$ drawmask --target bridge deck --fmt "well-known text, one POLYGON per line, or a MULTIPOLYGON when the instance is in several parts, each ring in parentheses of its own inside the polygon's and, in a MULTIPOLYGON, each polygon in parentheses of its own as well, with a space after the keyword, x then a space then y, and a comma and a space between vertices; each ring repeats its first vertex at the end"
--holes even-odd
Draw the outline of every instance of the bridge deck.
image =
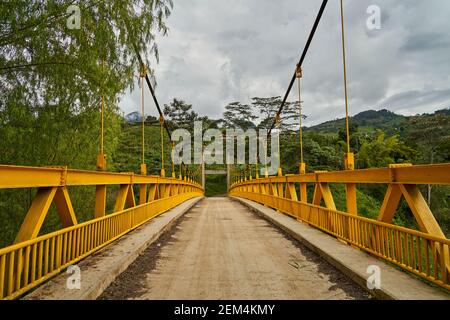
POLYGON ((116 279, 102 295, 100 299, 275 299, 368 299, 367 294, 333 267, 319 258, 308 249, 296 241, 289 238, 266 221, 251 213, 243 205, 226 198, 206 198, 189 211, 172 230, 157 243, 151 246, 123 273, 116 279))

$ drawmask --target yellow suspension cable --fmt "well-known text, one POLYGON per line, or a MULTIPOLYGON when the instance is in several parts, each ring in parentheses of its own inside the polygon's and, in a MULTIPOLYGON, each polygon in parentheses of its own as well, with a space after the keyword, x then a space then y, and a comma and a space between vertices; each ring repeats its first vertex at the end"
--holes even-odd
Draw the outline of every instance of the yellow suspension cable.
POLYGON ((265 171, 265 175, 266 179, 268 177, 268 173, 267 158, 267 153, 268 149, 267 151, 268 142, 266 138, 266 143, 264 147, 265 150, 264 155, 265 171))
POLYGON ((300 80, 302 76, 302 70, 300 66, 297 66, 296 75, 298 82, 298 93, 299 113, 299 128, 300 156, 300 163, 304 163, 303 152, 303 139, 302 122, 303 114, 302 114, 301 87, 300 80))
POLYGON ((346 64, 345 43, 344 22, 343 1, 344 0, 340 0, 341 23, 342 45, 343 61, 344 83, 345 100, 346 116, 346 123, 347 145, 347 153, 350 153, 350 141, 349 120, 348 104, 347 83, 346 64))
POLYGON ((141 101, 142 127, 142 162, 140 163, 144 164, 145 162, 145 121, 144 116, 145 118, 144 111, 145 111, 144 106, 144 79, 146 72, 145 66, 141 66, 141 71, 140 75, 141 81, 141 101))
POLYGON ((160 116, 160 126, 161 144, 161 176, 165 176, 164 161, 164 135, 163 128, 164 120, 163 116, 160 116))
MULTIPOLYGON (((280 151, 278 155, 280 159, 279 160, 280 165, 278 169, 277 175, 280 176, 282 176, 281 158, 281 153, 280 151)), ((281 119, 280 115, 277 114, 276 119, 276 127, 278 130, 280 129, 281 119)), ((278 146, 279 152, 281 147, 280 144, 280 131, 278 134, 277 144, 278 142, 278 146)))
POLYGON ((104 103, 104 96, 102 92, 101 114, 101 139, 100 154, 104 154, 104 112, 105 108, 104 103))
MULTIPOLYGON (((98 155, 97 154, 97 159, 96 164, 97 170, 102 170, 100 171, 106 170, 106 159, 104 147, 104 127, 105 107, 105 103, 104 90, 105 84, 103 80, 101 87, 101 93, 100 122, 100 151, 98 155)), ((101 63, 102 68, 102 72, 103 74, 104 73, 105 67, 105 63, 104 59, 101 63)), ((103 78, 104 76, 102 73, 103 78)))
POLYGON ((172 167, 172 177, 174 177, 174 179, 176 174, 175 171, 174 155, 174 152, 175 144, 176 143, 172 142, 172 146, 171 155, 172 155, 171 159, 172 167))
MULTIPOLYGON (((101 113, 101 137, 100 154, 104 155, 104 115, 105 111, 104 92, 104 88, 102 88, 101 113)), ((105 66, 105 61, 102 61, 102 68, 104 72, 105 66)))
POLYGON ((259 177, 259 172, 258 157, 258 149, 257 152, 256 157, 255 172, 255 178, 258 179, 259 177))

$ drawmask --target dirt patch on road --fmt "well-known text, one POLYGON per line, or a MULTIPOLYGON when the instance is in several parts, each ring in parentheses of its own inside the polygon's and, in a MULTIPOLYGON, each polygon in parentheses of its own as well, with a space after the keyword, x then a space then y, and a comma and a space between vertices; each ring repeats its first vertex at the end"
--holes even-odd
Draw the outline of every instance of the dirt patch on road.
POLYGON ((189 213, 186 213, 176 221, 172 227, 161 235, 157 241, 156 241, 143 251, 129 267, 117 277, 97 299, 100 300, 119 300, 136 298, 142 295, 145 291, 145 276, 155 269, 157 262, 161 257, 161 251, 163 247, 178 240, 174 236, 180 225, 183 221, 189 220, 189 213))
POLYGON ((227 198, 207 198, 199 203, 182 217, 170 230, 161 236, 159 240, 145 250, 104 292, 98 299, 370 299, 369 295, 361 288, 331 265, 295 239, 242 205, 227 198))

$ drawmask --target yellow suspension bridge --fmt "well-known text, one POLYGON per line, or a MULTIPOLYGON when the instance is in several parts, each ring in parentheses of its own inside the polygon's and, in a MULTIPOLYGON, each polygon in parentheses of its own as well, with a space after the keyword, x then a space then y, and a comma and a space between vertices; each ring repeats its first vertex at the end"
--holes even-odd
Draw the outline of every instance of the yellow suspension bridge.
MULTIPOLYGON (((362 287, 359 265, 370 262, 382 267, 381 286, 371 293, 377 297, 407 297, 409 289, 410 297, 447 298, 450 287, 450 240, 446 238, 420 191, 419 185, 450 185, 450 164, 417 165, 393 164, 386 168, 356 170, 348 140, 344 170, 332 172, 306 172, 302 147, 302 125, 300 121, 300 156, 299 173, 283 174, 280 168, 275 176, 239 172, 233 165, 228 168, 228 197, 204 199, 203 168, 191 172, 182 164, 178 174, 172 162, 172 176, 167 178, 163 168, 158 176, 148 176, 144 156, 144 135, 142 135, 142 157, 141 174, 107 172, 102 139, 96 171, 73 170, 66 167, 32 167, 0 165, 0 189, 37 189, 35 195, 13 244, 0 250, 0 299, 13 299, 35 294, 46 296, 38 288, 57 279, 68 267, 95 257, 96 252, 110 253, 122 244, 117 239, 138 237, 156 220, 181 208, 187 219, 182 221, 180 230, 171 231, 174 238, 180 238, 180 244, 163 244, 165 252, 171 258, 162 265, 159 273, 149 271, 147 290, 138 297, 145 298, 327 298, 329 283, 318 276, 317 266, 325 260, 347 276, 362 287), (358 210, 357 187, 361 184, 382 184, 388 186, 377 219, 363 218, 358 210), (79 224, 70 196, 70 189, 85 186, 96 187, 92 220, 79 224), (306 261, 300 250, 275 231, 274 227, 253 215, 250 210, 257 211, 276 226, 306 245, 315 255, 307 265, 313 269, 308 275, 299 261, 306 261), (404 228, 392 223, 402 197, 406 200, 420 230, 404 228), (55 204, 62 228, 49 234, 39 235, 51 204, 55 204), (330 186, 335 183, 345 185, 347 212, 337 211, 330 186), (107 189, 118 186, 112 213, 106 213, 107 189), (312 199, 307 196, 307 187, 314 189, 312 199), (405 294, 392 293, 392 286, 405 294), (295 268, 285 267, 294 264, 295 268)), ((165 128, 170 134, 147 76, 146 68, 142 67, 140 74, 143 91, 146 79, 160 114, 162 164, 164 151, 163 137, 165 128)), ((324 1, 302 57, 296 68, 283 105, 296 78, 300 98, 301 64, 325 5, 324 1)), ((347 125, 347 140, 349 139, 343 13, 341 9, 344 79, 347 125)), ((120 271, 113 275, 92 298, 98 297, 116 279, 120 288, 120 271)), ((343 288, 340 296, 347 299, 353 295, 343 288)), ((126 250, 118 251, 124 255, 134 247, 129 244, 126 250)), ((283 108, 282 104, 272 127, 276 124, 283 108)), ((142 90, 142 113, 144 113, 144 96, 142 90)), ((102 99, 102 137, 104 104, 102 99)))

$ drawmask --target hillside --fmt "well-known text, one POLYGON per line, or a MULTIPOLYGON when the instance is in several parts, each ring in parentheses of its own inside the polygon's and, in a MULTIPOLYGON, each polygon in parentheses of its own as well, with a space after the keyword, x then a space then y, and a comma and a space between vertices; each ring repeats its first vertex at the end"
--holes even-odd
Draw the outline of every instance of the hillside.
MULTIPOLYGON (((390 134, 398 133, 403 130, 403 126, 407 121, 408 117, 396 114, 390 111, 384 109, 379 111, 371 110, 367 110, 350 117, 350 123, 353 125, 357 125, 359 130, 363 131, 375 129, 381 129, 390 134)), ((341 118, 339 119, 331 120, 320 124, 306 128, 306 131, 312 131, 326 133, 337 133, 338 130, 345 127, 345 118, 341 118)))
MULTIPOLYGON (((114 169, 121 172, 132 172, 139 173, 139 171, 141 160, 141 127, 139 124, 133 125, 126 123, 122 125, 122 131, 118 139, 119 141, 115 154, 113 155, 114 169)), ((160 129, 159 124, 146 124, 145 129, 145 163, 147 164, 148 174, 159 174, 161 167, 161 162, 160 129)), ((165 133, 164 136, 164 145, 165 169, 167 177, 171 175, 171 143, 165 133)))
MULTIPOLYGON (((411 120, 420 116, 419 115, 413 116, 406 116, 400 115, 385 109, 377 111, 373 110, 367 110, 350 117, 350 121, 351 125, 357 125, 360 132, 372 131, 375 129, 380 129, 390 135, 396 134, 403 135, 407 132, 411 124, 411 120)), ((345 118, 338 119, 329 121, 313 126, 305 128, 305 131, 309 131, 325 133, 336 133, 341 129, 345 127, 345 118)), ((450 116, 450 108, 447 108, 436 111, 431 114, 422 114, 421 117, 450 116)))
MULTIPOLYGON (((450 162, 450 109, 443 109, 430 114, 425 114, 407 117, 385 110, 368 110, 351 117, 351 124, 356 127, 352 133, 351 146, 354 153, 357 168, 376 167, 383 167, 390 163, 408 162, 417 164, 422 163, 450 162)), ((306 129, 304 140, 304 155, 308 171, 321 170, 342 170, 342 156, 345 144, 342 132, 345 127, 345 119, 336 119, 306 129)), ((140 124, 124 123, 119 137, 118 146, 113 157, 116 170, 138 172, 140 161, 140 124)), ((150 174, 158 174, 160 167, 160 133, 157 121, 146 123, 146 161, 150 174)), ((385 191, 383 186, 361 186, 358 190, 359 206, 362 215, 374 217, 380 208, 385 191)), ((430 201, 433 212, 446 233, 450 233, 450 205, 448 201, 448 187, 435 186, 430 201)), ((280 140, 283 153, 282 172, 293 173, 298 170, 298 137, 292 138, 298 133, 286 131, 280 140)), ((207 196, 222 195, 226 193, 225 176, 206 176, 207 196)), ((400 207, 396 223, 404 226, 415 227, 409 211, 404 204, 400 207)), ((332 185, 335 202, 340 209, 345 210, 345 191, 342 186, 332 185)), ((170 142, 165 134, 165 167, 167 175, 171 173, 170 156, 170 142)), ((423 189, 425 197, 427 191, 423 189)))

